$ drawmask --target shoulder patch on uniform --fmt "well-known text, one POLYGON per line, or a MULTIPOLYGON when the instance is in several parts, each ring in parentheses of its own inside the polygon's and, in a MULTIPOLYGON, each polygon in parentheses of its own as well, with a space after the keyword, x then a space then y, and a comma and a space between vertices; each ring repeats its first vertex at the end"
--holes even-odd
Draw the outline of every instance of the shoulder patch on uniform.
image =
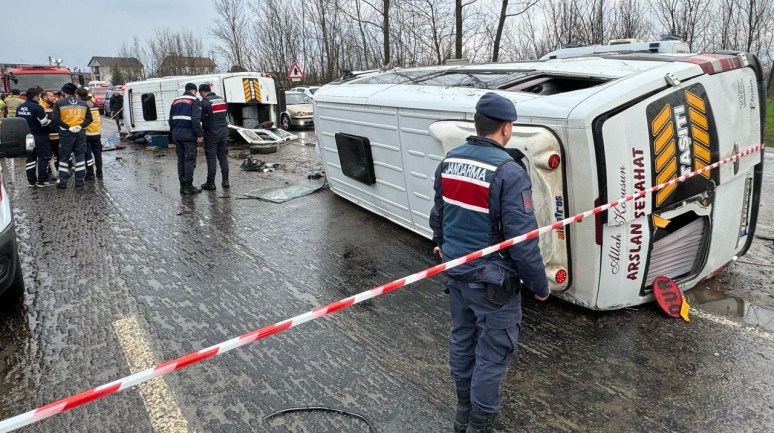
POLYGON ((532 214, 534 213, 534 208, 532 196, 532 191, 530 190, 526 190, 522 192, 522 196, 523 204, 524 208, 527 213, 532 214))

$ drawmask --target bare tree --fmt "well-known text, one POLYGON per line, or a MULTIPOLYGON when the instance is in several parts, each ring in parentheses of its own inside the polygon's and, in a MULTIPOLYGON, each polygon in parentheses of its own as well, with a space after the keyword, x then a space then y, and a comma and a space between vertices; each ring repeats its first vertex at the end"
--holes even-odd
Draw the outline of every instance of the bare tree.
POLYGON ((408 13, 419 18, 417 25, 412 26, 407 29, 421 46, 430 51, 419 57, 426 58, 426 63, 442 64, 444 60, 450 57, 453 43, 455 21, 450 2, 446 0, 412 0, 404 2, 408 13))
POLYGON ((463 18, 464 8, 476 2, 478 0, 469 0, 465 1, 461 0, 455 0, 455 58, 462 58, 463 44, 463 18))
POLYGON ((608 25, 610 38, 614 39, 627 38, 645 38, 649 33, 649 25, 647 15, 640 0, 619 0, 615 6, 611 9, 611 17, 608 25))
MULTIPOLYGON (((390 64, 408 67, 442 63, 449 58, 466 56, 473 61, 533 59, 566 44, 586 45, 604 43, 611 38, 648 38, 660 33, 672 33, 684 39, 693 51, 719 49, 752 51, 769 66, 774 60, 774 0, 406 0, 211 0, 218 13, 210 31, 212 47, 189 31, 175 32, 166 29, 159 29, 147 40, 134 39, 123 44, 119 51, 120 56, 137 58, 145 67, 146 76, 155 76, 185 71, 187 59, 203 57, 211 49, 231 67, 238 66, 250 70, 270 72, 286 85, 285 75, 293 59, 302 64, 306 76, 305 83, 315 84, 339 78, 343 70, 371 69, 390 64)), ((143 79, 142 71, 121 70, 130 79, 143 79)))
POLYGON ((138 37, 134 37, 130 43, 124 42, 118 52, 118 57, 125 59, 137 59, 137 63, 129 61, 120 65, 121 71, 127 81, 145 80, 146 76, 146 72, 151 70, 152 65, 150 63, 147 51, 142 45, 138 37))
POLYGON ((221 57, 226 60, 229 66, 237 65, 241 67, 245 67, 245 50, 249 18, 244 9, 243 0, 212 0, 217 16, 214 27, 210 29, 210 33, 220 42, 216 48, 221 57))
POLYGON ((772 4, 771 0, 740 0, 740 8, 745 18, 745 33, 744 45, 739 48, 749 52, 760 52, 765 38, 764 32, 771 30, 772 20, 772 4))
POLYGON ((709 22, 711 0, 655 0, 650 4, 656 21, 662 25, 666 31, 673 35, 678 36, 688 44, 691 51, 695 50, 706 35, 701 30, 707 28, 708 20, 709 22))
POLYGON ((554 47, 565 45, 580 44, 585 43, 582 33, 583 26, 580 11, 576 2, 572 0, 555 0, 547 3, 544 9, 544 18, 548 24, 548 31, 553 40, 554 47))
POLYGON ((204 46, 201 38, 197 36, 190 30, 183 30, 179 32, 174 32, 168 29, 157 29, 147 45, 157 67, 156 73, 161 76, 170 75, 189 75, 214 72, 214 65, 206 62, 204 46))
POLYGON ((521 15, 525 13, 534 6, 538 4, 539 0, 529 0, 517 1, 511 5, 516 6, 516 12, 508 12, 509 0, 502 0, 501 7, 494 43, 492 58, 492 62, 497 62, 499 57, 500 45, 504 26, 507 18, 521 15))

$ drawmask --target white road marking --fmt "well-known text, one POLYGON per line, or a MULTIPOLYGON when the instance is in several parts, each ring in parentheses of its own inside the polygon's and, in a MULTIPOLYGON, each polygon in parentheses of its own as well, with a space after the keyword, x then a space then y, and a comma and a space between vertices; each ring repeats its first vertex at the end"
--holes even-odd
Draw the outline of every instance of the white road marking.
POLYGON ((762 339, 774 342, 774 334, 749 324, 743 322, 732 320, 726 317, 720 316, 700 310, 699 308, 691 308, 690 313, 691 317, 696 317, 713 322, 717 324, 725 326, 739 330, 755 336, 762 339))
MULTIPOLYGON (((155 433, 189 433, 188 423, 177 404, 171 391, 162 377, 157 377, 137 387, 149 417, 152 428, 155 433)), ((123 353, 128 363, 132 374, 154 366, 158 363, 154 357, 150 347, 135 316, 129 315, 114 322, 113 327, 122 348, 123 353)))

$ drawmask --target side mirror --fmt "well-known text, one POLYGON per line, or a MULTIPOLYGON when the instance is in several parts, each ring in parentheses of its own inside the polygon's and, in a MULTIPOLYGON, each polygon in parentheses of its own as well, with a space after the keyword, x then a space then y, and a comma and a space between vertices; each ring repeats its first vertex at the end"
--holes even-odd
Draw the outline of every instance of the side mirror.
MULTIPOLYGON (((27 138, 30 133, 29 127, 25 119, 12 117, 4 119, 0 128, 0 157, 17 157, 24 156, 27 151, 27 138)), ((34 146, 34 137, 33 139, 33 148, 34 146)))

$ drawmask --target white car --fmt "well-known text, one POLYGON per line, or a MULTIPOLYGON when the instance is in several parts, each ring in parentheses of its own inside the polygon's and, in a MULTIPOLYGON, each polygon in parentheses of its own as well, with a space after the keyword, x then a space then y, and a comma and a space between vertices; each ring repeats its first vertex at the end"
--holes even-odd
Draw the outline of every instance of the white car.
POLYGON ((305 94, 310 98, 313 98, 317 90, 321 88, 321 86, 298 86, 288 90, 290 91, 297 92, 301 92, 305 94))
POLYGON ((311 98, 302 92, 289 91, 285 93, 286 105, 286 111, 282 114, 280 124, 282 129, 288 130, 294 127, 310 127, 314 125, 314 111, 311 98))
MULTIPOLYGON (((2 169, 0 164, 0 297, 4 298, 8 295, 18 296, 24 291, 24 284, 21 263, 17 248, 17 241, 14 221, 10 198, 3 182, 2 169)), ((29 145, 28 140, 29 129, 25 120, 21 118, 9 118, 3 120, 0 130, 0 157, 18 157, 24 155, 29 145)), ((34 148, 34 140, 32 144, 34 148)))

